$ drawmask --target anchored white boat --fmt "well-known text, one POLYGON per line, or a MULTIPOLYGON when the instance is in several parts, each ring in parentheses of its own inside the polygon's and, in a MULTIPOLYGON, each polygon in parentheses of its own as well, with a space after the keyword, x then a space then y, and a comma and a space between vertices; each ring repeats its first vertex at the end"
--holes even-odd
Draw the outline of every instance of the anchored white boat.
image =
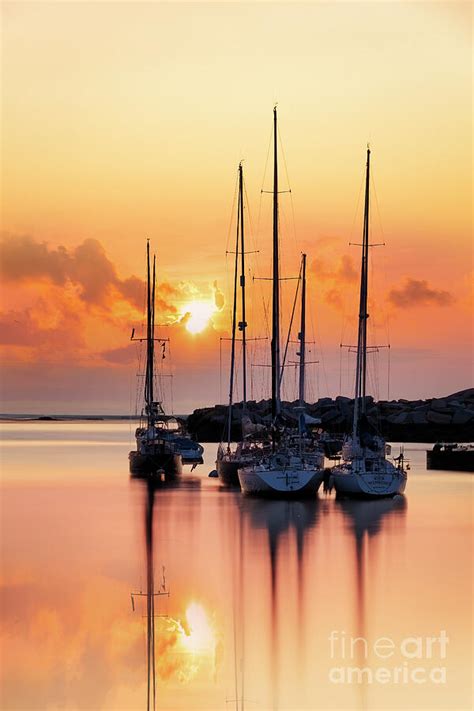
POLYGON ((300 278, 302 285, 301 318, 301 329, 299 335, 299 366, 300 370, 299 393, 300 407, 297 438, 281 419, 281 391, 282 369, 280 361, 280 283, 279 260, 278 157, 277 111, 275 106, 273 119, 274 125, 273 137, 274 159, 273 202, 273 268, 272 329, 271 350, 272 362, 271 366, 272 378, 272 425, 270 441, 262 442, 262 458, 239 467, 238 476, 242 490, 245 494, 282 497, 287 498, 315 495, 323 479, 324 454, 315 447, 314 439, 307 437, 304 414, 305 352, 305 279, 306 255, 302 255, 300 278))
POLYGON ((403 454, 398 458, 397 465, 386 459, 385 450, 385 443, 383 439, 375 435, 369 445, 363 447, 356 435, 356 440, 349 439, 345 444, 342 451, 343 463, 332 470, 333 481, 337 493, 341 495, 369 497, 392 496, 403 493, 406 487, 407 477, 403 464, 403 454))
POLYGON ((387 446, 367 418, 366 408, 367 340, 368 273, 369 223, 370 148, 367 152, 365 197, 361 276, 355 393, 352 435, 345 441, 342 451, 342 463, 332 469, 332 478, 337 494, 345 496, 379 497, 400 494, 405 490, 407 479, 402 453, 393 463, 386 458, 387 446))
POLYGON ((284 455, 277 454, 260 463, 250 465, 239 469, 239 478, 242 489, 246 494, 274 496, 282 496, 286 498, 297 497, 316 494, 323 480, 323 474, 322 465, 311 460, 307 461, 298 454, 288 453, 284 455))

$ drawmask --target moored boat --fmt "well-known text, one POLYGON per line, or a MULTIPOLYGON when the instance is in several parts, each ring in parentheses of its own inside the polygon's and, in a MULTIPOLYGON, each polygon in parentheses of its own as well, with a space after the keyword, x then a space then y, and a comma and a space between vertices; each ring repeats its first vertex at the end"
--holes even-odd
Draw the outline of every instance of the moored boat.
POLYGON ((246 494, 274 497, 293 498, 299 498, 303 496, 315 496, 323 480, 323 469, 312 461, 306 461, 298 454, 293 454, 289 452, 284 455, 276 454, 261 462, 248 465, 239 469, 239 478, 242 489, 246 494))
POLYGON ((273 112, 273 147, 274 161, 273 184, 273 247, 271 367, 272 387, 272 423, 269 440, 262 442, 262 458, 251 463, 246 463, 238 469, 239 481, 243 492, 248 495, 271 496, 290 498, 315 495, 323 479, 324 454, 314 447, 314 440, 307 436, 304 411, 305 359, 305 341, 306 255, 302 255, 301 269, 299 279, 302 285, 301 308, 301 329, 298 337, 299 343, 299 412, 297 433, 283 421, 281 410, 281 385, 283 369, 280 360, 280 278, 278 180, 278 145, 277 110, 275 105, 273 112))
POLYGON ((368 420, 366 412, 367 343, 368 295, 369 205, 370 167, 370 148, 367 149, 364 219, 363 232, 358 334, 355 396, 352 435, 346 439, 342 449, 342 463, 332 468, 332 481, 338 495, 354 497, 373 497, 392 496, 404 492, 407 480, 402 453, 395 464, 387 459, 385 442, 368 420))
POLYGON ((351 438, 343 446, 343 462, 332 469, 331 473, 334 486, 338 495, 354 497, 376 497, 391 496, 404 493, 407 480, 407 476, 403 464, 403 455, 399 458, 396 465, 385 457, 385 443, 383 439, 374 434, 370 444, 366 441, 365 445, 361 446, 360 441, 356 436, 355 445, 351 438))
POLYGON ((188 435, 183 424, 175 417, 163 413, 158 422, 160 429, 161 437, 173 444, 176 451, 181 455, 183 464, 190 464, 195 465, 203 463, 203 456, 204 450, 203 446, 188 435))
POLYGON ((136 443, 136 450, 129 452, 130 471, 133 475, 150 477, 163 470, 169 475, 179 475, 182 470, 182 458, 176 443, 164 434, 163 409, 160 402, 154 400, 154 352, 155 340, 164 343, 162 339, 155 339, 155 287, 156 281, 155 274, 156 258, 153 256, 153 269, 151 274, 149 241, 147 244, 147 329, 146 338, 136 340, 132 331, 132 340, 144 341, 146 345, 146 366, 144 392, 145 407, 141 422, 135 433, 136 443))
POLYGON ((427 464, 427 469, 455 471, 474 472, 474 444, 441 443, 439 442, 433 446, 432 450, 427 450, 426 454, 427 464))

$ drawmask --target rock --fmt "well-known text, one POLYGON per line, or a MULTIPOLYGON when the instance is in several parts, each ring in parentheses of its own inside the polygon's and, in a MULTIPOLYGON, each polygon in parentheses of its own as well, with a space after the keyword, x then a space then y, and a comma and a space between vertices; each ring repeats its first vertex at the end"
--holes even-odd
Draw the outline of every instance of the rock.
POLYGON ((465 424, 474 418, 474 411, 465 409, 456 409, 453 415, 452 420, 453 425, 461 425, 465 424))
POLYGON ((399 414, 392 414, 386 417, 387 422, 394 424, 397 424, 398 422, 398 418, 399 418, 401 413, 399 414))
POLYGON ((419 408, 418 408, 413 412, 411 414, 412 420, 414 424, 420 425, 423 424, 427 424, 427 420, 426 416, 427 410, 419 408))
POLYGON ((436 424, 450 424, 452 418, 451 414, 444 414, 430 410, 426 413, 426 418, 428 422, 436 424))
POLYGON ((393 419, 389 420, 391 421, 395 424, 403 424, 401 425, 413 423, 412 422, 412 418, 411 413, 410 413, 403 412, 395 416, 392 416, 393 419))
MULTIPOLYGON (((405 399, 374 402, 373 397, 367 397, 366 404, 367 416, 387 438, 402 441, 432 442, 442 439, 463 442, 474 440, 474 387, 445 397, 409 401, 405 399)), ((319 399, 316 403, 306 403, 306 413, 312 417, 321 419, 323 428, 327 431, 340 433, 349 432, 351 428, 354 403, 353 399, 343 396, 332 399, 328 397, 319 399)), ((224 404, 211 407, 196 409, 187 419, 188 430, 199 442, 220 442, 227 419, 227 408, 224 404)), ((247 413, 253 423, 270 425, 272 420, 270 399, 247 402, 247 413)), ((232 421, 232 436, 238 439, 241 435, 242 403, 235 403, 232 421)), ((293 402, 282 402, 282 409, 289 420, 296 421, 298 400, 293 402)))
POLYGON ((316 404, 319 406, 330 405, 330 407, 333 403, 333 402, 332 398, 326 397, 324 398, 319 398, 316 404))
POLYGON ((324 405, 318 406, 317 411, 318 412, 320 413, 327 412, 334 409, 335 407, 334 401, 330 403, 324 405))
POLYGON ((474 401, 474 388, 470 388, 465 390, 460 391, 446 397, 447 400, 455 399, 463 402, 467 400, 471 400, 474 401))
POLYGON ((340 418, 341 417, 340 412, 336 409, 335 408, 331 410, 326 412, 321 415, 321 420, 323 424, 325 424, 333 421, 340 418))

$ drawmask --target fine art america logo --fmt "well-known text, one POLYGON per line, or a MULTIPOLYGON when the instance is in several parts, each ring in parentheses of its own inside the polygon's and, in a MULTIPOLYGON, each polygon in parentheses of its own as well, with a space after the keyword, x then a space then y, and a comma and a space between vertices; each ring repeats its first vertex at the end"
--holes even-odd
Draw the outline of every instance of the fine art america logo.
POLYGON ((328 638, 331 658, 333 666, 329 669, 329 680, 335 684, 396 684, 400 685, 415 684, 447 684, 447 673, 445 663, 449 639, 445 630, 441 630, 438 636, 429 637, 411 636, 395 640, 389 637, 382 637, 372 640, 362 637, 350 637, 343 631, 333 630, 328 638))

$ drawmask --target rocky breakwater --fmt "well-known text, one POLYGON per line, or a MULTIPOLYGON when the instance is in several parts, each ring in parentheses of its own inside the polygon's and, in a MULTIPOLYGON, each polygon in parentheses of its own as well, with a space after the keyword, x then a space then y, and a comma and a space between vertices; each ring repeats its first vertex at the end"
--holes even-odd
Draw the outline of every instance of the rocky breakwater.
MULTIPOLYGON (((445 397, 411 401, 404 399, 375 402, 372 397, 367 397, 366 404, 368 419, 387 440, 407 442, 429 442, 444 441, 467 442, 474 441, 474 387, 445 397)), ((340 396, 333 398, 321 398, 316 402, 305 406, 308 415, 321 421, 321 427, 327 432, 339 434, 349 432, 352 423, 354 400, 346 397, 340 396)), ((200 442, 218 442, 227 437, 227 406, 217 405, 195 410, 187 419, 187 430, 200 442)), ((271 422, 271 404, 269 400, 247 402, 247 412, 243 413, 241 404, 236 404, 233 409, 231 436, 234 440, 240 438, 242 417, 248 416, 254 424, 269 425, 271 422)), ((297 421, 296 407, 298 402, 282 402, 283 416, 288 420, 297 421)))

